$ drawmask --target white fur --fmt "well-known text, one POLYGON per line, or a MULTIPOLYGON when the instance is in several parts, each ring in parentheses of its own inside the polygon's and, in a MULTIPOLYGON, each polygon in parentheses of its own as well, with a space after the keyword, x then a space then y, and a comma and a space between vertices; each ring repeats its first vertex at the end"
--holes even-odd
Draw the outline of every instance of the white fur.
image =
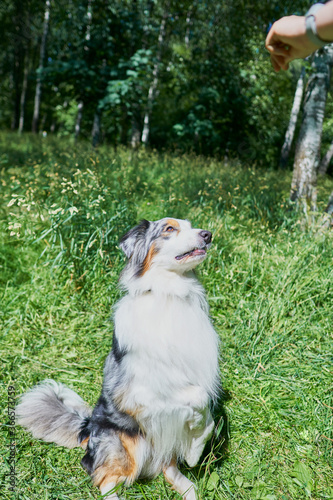
POLYGON ((194 484, 183 475, 174 464, 172 464, 163 470, 164 475, 167 482, 169 482, 178 493, 181 494, 184 500, 196 500, 197 496, 196 497, 196 492, 194 484))
POLYGON ((213 432, 214 425, 209 406, 218 393, 218 339, 208 315, 208 306, 203 288, 192 270, 205 259, 211 236, 210 232, 192 228, 188 221, 166 218, 155 222, 143 221, 124 236, 119 245, 129 259, 121 277, 121 284, 127 293, 117 304, 114 316, 115 332, 112 349, 105 363, 102 395, 92 412, 78 395, 69 389, 52 381, 39 385, 24 395, 17 409, 20 423, 31 431, 35 437, 70 447, 81 444, 87 451, 81 463, 93 477, 100 466, 106 464, 112 469, 112 464, 125 464, 115 477, 101 487, 102 494, 109 500, 118 499, 117 493, 113 489, 121 483, 129 485, 140 476, 153 477, 163 470, 166 478, 186 500, 196 500, 195 486, 177 470, 177 459, 186 460, 191 467, 197 463, 207 441, 213 432), (121 439, 120 428, 133 438, 133 446, 129 452, 121 439), (132 469, 125 466, 133 462, 136 466, 132 469))
POLYGON ((198 256, 182 262, 174 258, 200 245, 199 229, 192 229, 189 222, 177 220, 180 230, 168 239, 157 239, 158 252, 154 257, 150 267, 140 278, 129 279, 125 272, 122 279, 123 286, 127 288, 128 294, 118 303, 114 317, 117 338, 121 349, 126 349, 127 353, 123 361, 127 382, 126 387, 118 387, 121 409, 135 415, 149 442, 153 443, 153 453, 157 468, 171 460, 175 456, 185 458, 191 466, 195 465, 200 457, 205 443, 212 433, 213 427, 212 419, 208 408, 217 391, 218 359, 218 339, 208 316, 208 307, 203 289, 191 270, 206 256, 198 256))

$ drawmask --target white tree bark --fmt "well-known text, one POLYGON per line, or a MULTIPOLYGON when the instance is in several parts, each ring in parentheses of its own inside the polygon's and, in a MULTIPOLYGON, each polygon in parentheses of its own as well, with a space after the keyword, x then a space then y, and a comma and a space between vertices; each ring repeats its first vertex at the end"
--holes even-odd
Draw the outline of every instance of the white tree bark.
POLYGON ((325 212, 332 216, 333 216, 333 191, 330 196, 328 204, 325 210, 325 212))
POLYGON ((153 106, 156 94, 158 84, 160 65, 161 61, 162 49, 165 37, 165 32, 166 22, 169 12, 165 11, 161 22, 158 39, 158 45, 156 61, 153 68, 152 81, 150 87, 149 87, 147 103, 144 116, 143 128, 141 138, 141 142, 146 145, 148 144, 150 129, 150 119, 153 106))
POLYGON ((44 67, 44 62, 46 50, 46 41, 49 27, 50 7, 50 0, 46 0, 45 5, 43 31, 40 49, 39 66, 37 72, 36 91, 35 92, 34 109, 32 125, 32 131, 37 134, 38 131, 38 125, 40 113, 41 98, 42 86, 42 71, 44 67))
POLYGON ((75 141, 76 141, 80 133, 81 129, 81 124, 83 113, 84 104, 82 100, 78 103, 77 109, 77 113, 75 125, 75 141))
POLYGON ((136 149, 139 147, 140 143, 140 129, 138 120, 136 116, 135 115, 135 110, 134 113, 132 117, 132 122, 131 139, 130 144, 131 142, 131 147, 132 149, 136 149))
POLYGON ((100 140, 100 132, 101 118, 101 114, 99 110, 100 109, 96 109, 94 116, 94 118, 92 130, 92 144, 94 148, 99 144, 100 140))
MULTIPOLYGON (((88 0, 86 15, 86 21, 85 40, 84 51, 88 52, 89 50, 88 42, 90 41, 91 37, 92 12, 92 8, 91 1, 93 0, 88 0)), ((77 113, 74 134, 75 140, 76 142, 81 131, 81 124, 83 115, 84 103, 81 98, 78 103, 77 109, 77 113)))
POLYGON ((320 163, 318 173, 321 175, 325 175, 330 164, 331 160, 333 156, 333 142, 332 142, 328 150, 322 159, 320 163))
POLYGON ((304 208, 310 207, 310 210, 316 210, 317 206, 317 174, 319 159, 322 129, 327 95, 330 83, 331 67, 333 56, 333 45, 329 45, 315 52, 312 64, 313 72, 309 79, 306 89, 303 110, 303 118, 296 149, 292 182, 291 187, 291 200, 303 203, 304 208))
POLYGON ((25 109, 26 97, 28 84, 29 64, 29 52, 27 49, 25 56, 24 69, 23 80, 20 99, 20 109, 19 124, 18 131, 21 135, 24 129, 25 109))
POLYGON ((190 47, 189 46, 190 40, 190 32, 192 21, 191 22, 192 11, 192 7, 194 6, 191 6, 191 7, 187 13, 186 20, 186 26, 185 37, 184 39, 186 48, 190 47))
POLYGON ((304 88, 305 73, 305 69, 303 66, 297 84, 293 104, 290 116, 289 124, 286 132, 285 137, 284 143, 282 147, 280 161, 280 165, 283 169, 287 164, 293 140, 298 117, 301 106, 303 96, 304 88))

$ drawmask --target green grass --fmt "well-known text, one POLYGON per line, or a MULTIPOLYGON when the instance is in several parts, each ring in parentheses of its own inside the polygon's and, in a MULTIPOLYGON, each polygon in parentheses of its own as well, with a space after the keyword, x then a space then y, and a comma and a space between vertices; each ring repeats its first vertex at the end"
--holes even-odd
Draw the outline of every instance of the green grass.
MULTIPOLYGON (((5 134, 0 137, 1 200, 0 209, 1 385, 3 406, 2 431, 4 447, 0 457, 3 498, 77 500, 101 498, 80 465, 82 450, 69 450, 34 440, 20 428, 16 428, 16 494, 8 490, 9 446, 6 403, 8 386, 15 385, 17 396, 44 378, 53 378, 73 388, 92 405, 96 401, 101 387, 103 362, 110 348, 112 339, 111 307, 119 297, 117 282, 124 260, 117 246, 118 238, 140 218, 157 219, 166 216, 189 218, 195 225, 212 230, 214 238, 209 257, 201 267, 200 276, 208 294, 212 318, 221 340, 221 378, 224 389, 223 403, 215 411, 221 439, 215 439, 201 465, 191 470, 184 467, 183 472, 196 482, 202 499, 333 499, 332 475, 333 459, 333 348, 333 232, 321 230, 320 216, 308 229, 287 201, 291 173, 259 170, 252 166, 241 166, 236 161, 221 163, 201 158, 122 150, 91 151, 88 146, 55 140, 5 134)), ((140 482, 121 493, 127 499, 179 499, 159 477, 151 482, 140 482)), ((319 207, 323 208, 332 188, 332 180, 325 178, 319 186, 319 207)))

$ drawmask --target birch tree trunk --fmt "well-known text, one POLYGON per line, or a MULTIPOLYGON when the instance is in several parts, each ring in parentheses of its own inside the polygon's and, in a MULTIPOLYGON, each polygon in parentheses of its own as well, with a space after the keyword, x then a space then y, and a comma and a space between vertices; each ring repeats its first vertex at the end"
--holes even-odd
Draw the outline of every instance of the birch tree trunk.
POLYGON ((50 6, 50 0, 46 0, 45 5, 44 18, 42 38, 41 42, 40 53, 39 66, 37 70, 37 76, 35 96, 33 117, 32 126, 32 132, 37 133, 38 131, 38 125, 40 113, 41 98, 42 84, 42 71, 44 67, 44 63, 46 50, 46 43, 49 26, 50 6))
POLYGON ((286 132, 285 137, 284 143, 282 147, 280 161, 280 167, 285 168, 287 164, 293 140, 298 117, 301 106, 303 96, 304 88, 305 73, 305 69, 303 66, 297 84, 293 104, 292 108, 288 127, 286 132))
POLYGON ((139 147, 140 143, 140 129, 139 122, 137 118, 136 113, 134 112, 132 117, 131 124, 131 141, 130 141, 132 150, 133 149, 137 149, 139 147))
POLYGON ((313 73, 310 77, 306 89, 303 110, 303 118, 296 149, 293 174, 290 197, 292 201, 302 202, 305 210, 310 206, 310 210, 316 210, 317 204, 317 174, 319 159, 322 129, 326 100, 330 82, 331 68, 333 53, 333 45, 329 45, 316 52, 312 63, 313 73))
POLYGON ((332 142, 328 150, 322 159, 320 163, 318 173, 321 175, 325 175, 329 166, 330 163, 333 156, 333 142, 332 142))
POLYGON ((184 41, 187 49, 189 47, 190 37, 191 24, 192 24, 191 20, 192 12, 192 7, 194 6, 191 6, 191 7, 187 13, 186 20, 186 28, 184 41))
MULTIPOLYGON (((10 88, 12 95, 12 105, 11 130, 14 130, 18 128, 20 115, 20 98, 22 90, 22 76, 24 72, 23 67, 24 69, 25 40, 29 39, 29 24, 26 5, 21 1, 16 0, 16 1, 11 2, 11 8, 13 8, 13 13, 11 18, 13 26, 13 59, 9 61, 11 66, 10 81, 10 88)), ((3 4, 3 9, 6 9, 4 1, 3 4)), ((9 53, 6 57, 10 57, 9 53)), ((8 3, 7 8, 10 7, 8 3)))
POLYGON ((150 129, 150 120, 153 104, 155 99, 158 82, 161 59, 163 44, 164 44, 165 34, 166 21, 169 13, 165 11, 161 22, 158 39, 158 45, 156 61, 153 68, 152 81, 150 87, 149 87, 147 103, 144 116, 143 128, 141 138, 141 142, 146 145, 148 144, 150 129))
POLYGON ((21 135, 24 129, 25 112, 25 108, 27 89, 28 85, 29 63, 29 52, 27 49, 25 56, 24 72, 23 76, 23 80, 20 99, 20 109, 19 124, 18 131, 21 135))
POLYGON ((75 140, 76 142, 80 133, 81 128, 81 124, 83 113, 84 104, 82 100, 78 103, 76 120, 75 125, 75 140))
MULTIPOLYGON (((333 217, 333 192, 332 192, 329 199, 328 204, 325 210, 325 212, 329 214, 329 215, 333 217)), ((333 223, 333 220, 332 221, 333 223)))
POLYGON ((94 115, 94 118, 92 130, 92 145, 94 148, 97 147, 100 141, 100 131, 101 117, 101 113, 99 109, 97 108, 94 115))
MULTIPOLYGON (((92 0, 88 0, 86 15, 86 24, 85 37, 84 52, 89 53, 89 44, 91 37, 92 12, 92 6, 91 4, 92 0)), ((84 103, 81 95, 77 108, 77 113, 75 125, 74 136, 76 142, 81 131, 81 124, 83 115, 84 103)))

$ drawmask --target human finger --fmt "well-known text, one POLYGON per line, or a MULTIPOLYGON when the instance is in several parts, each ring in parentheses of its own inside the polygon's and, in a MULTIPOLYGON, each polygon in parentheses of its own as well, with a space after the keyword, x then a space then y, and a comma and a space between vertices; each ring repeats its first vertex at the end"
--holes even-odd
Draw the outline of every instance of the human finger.
POLYGON ((279 71, 280 69, 287 70, 289 67, 290 58, 288 56, 288 58, 284 56, 279 55, 271 54, 271 62, 275 71, 279 71))
POLYGON ((279 22, 281 22, 281 18, 279 21, 274 22, 269 31, 266 37, 265 43, 265 47, 269 50, 269 46, 274 47, 281 44, 282 42, 281 38, 281 34, 279 32, 278 25, 279 27, 279 22))
POLYGON ((274 55, 288 56, 289 54, 290 46, 286 44, 280 45, 282 44, 277 45, 277 44, 273 45, 269 45, 266 47, 269 52, 274 55))
POLYGON ((277 72, 279 72, 281 68, 279 63, 274 55, 271 54, 271 63, 273 67, 273 69, 277 72))

